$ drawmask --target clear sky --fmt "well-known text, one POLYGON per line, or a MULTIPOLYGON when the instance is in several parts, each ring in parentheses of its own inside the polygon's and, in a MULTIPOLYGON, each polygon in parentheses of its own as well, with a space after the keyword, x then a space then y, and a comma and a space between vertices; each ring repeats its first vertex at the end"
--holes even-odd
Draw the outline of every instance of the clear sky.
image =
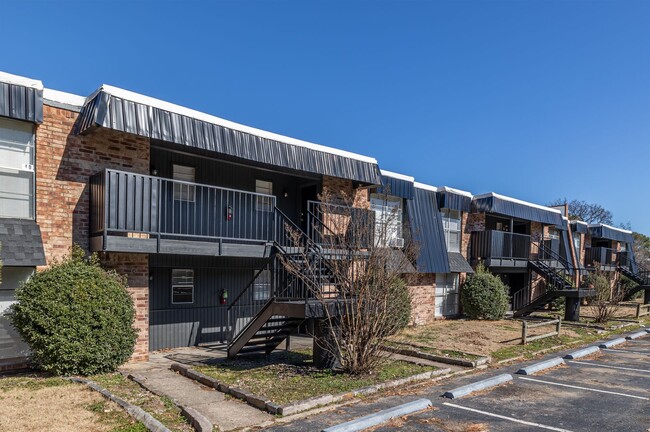
POLYGON ((631 222, 633 230, 650 233, 650 1, 306 1, 64 1, 3 1, 0 70, 43 80, 46 87, 87 95, 104 82, 263 129, 376 157, 382 168, 415 176, 418 181, 439 186, 446 185, 479 193, 493 191, 542 204, 558 198, 576 198, 599 203, 614 213, 616 223, 631 222))

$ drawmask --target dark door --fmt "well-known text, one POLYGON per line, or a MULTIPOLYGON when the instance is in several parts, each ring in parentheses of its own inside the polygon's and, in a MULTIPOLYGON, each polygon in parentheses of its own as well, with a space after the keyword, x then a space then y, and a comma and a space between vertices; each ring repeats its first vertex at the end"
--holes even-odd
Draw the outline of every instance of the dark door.
POLYGON ((299 206, 299 224, 303 231, 307 232, 309 223, 307 215, 309 201, 318 201, 318 184, 311 184, 300 187, 299 192, 300 199, 299 206))

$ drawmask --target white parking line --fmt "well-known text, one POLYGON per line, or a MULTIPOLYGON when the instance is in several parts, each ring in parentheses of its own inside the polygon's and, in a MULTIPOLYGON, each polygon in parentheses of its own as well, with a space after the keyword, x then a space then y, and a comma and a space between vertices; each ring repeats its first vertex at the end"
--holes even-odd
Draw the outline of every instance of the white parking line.
POLYGON ((619 353, 624 353, 637 355, 641 355, 650 356, 650 353, 646 352, 630 351, 631 350, 617 349, 605 348, 601 348, 601 351, 605 351, 619 353))
POLYGON ((622 393, 603 390, 572 385, 553 382, 531 378, 525 377, 519 377, 519 379, 523 380, 536 382, 549 385, 553 385, 581 390, 589 391, 608 394, 626 397, 644 400, 650 400, 650 398, 639 396, 622 393))
POLYGON ((521 420, 514 418, 496 414, 475 409, 461 406, 445 402, 443 405, 484 415, 509 421, 525 425, 553 431, 562 432, 571 432, 570 430, 564 429, 554 427, 532 422, 521 420))
POLYGON ((568 363, 573 363, 591 366, 594 367, 600 367, 614 369, 619 370, 636 371, 634 372, 650 373, 650 370, 624 367, 616 366, 605 365, 601 363, 594 363, 582 361, 569 360, 568 363))

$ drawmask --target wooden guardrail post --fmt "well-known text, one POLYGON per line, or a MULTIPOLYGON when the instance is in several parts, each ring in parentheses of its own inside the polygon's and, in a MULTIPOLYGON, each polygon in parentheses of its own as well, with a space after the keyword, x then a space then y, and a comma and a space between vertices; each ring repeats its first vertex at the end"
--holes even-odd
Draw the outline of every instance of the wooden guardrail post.
POLYGON ((555 319, 557 320, 546 321, 534 324, 530 324, 526 321, 522 321, 522 344, 525 345, 529 342, 549 337, 555 336, 559 336, 561 332, 561 319, 555 319), (538 327, 546 326, 547 325, 555 325, 555 331, 548 333, 540 335, 529 337, 528 333, 530 329, 538 327))

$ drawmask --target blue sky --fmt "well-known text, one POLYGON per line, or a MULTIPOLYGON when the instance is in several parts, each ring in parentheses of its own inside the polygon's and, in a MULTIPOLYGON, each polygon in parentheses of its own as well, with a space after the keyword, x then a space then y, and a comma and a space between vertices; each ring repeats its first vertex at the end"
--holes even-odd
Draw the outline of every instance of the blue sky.
POLYGON ((633 229, 650 234, 650 27, 650 2, 644 1, 303 1, 56 1, 34 2, 25 0, 4 2, 0 70, 41 79, 46 87, 86 95, 105 82, 263 129, 376 157, 382 168, 415 176, 420 182, 461 188, 477 193, 492 191, 543 204, 562 196, 600 203, 614 213, 616 223, 631 222, 633 229))

